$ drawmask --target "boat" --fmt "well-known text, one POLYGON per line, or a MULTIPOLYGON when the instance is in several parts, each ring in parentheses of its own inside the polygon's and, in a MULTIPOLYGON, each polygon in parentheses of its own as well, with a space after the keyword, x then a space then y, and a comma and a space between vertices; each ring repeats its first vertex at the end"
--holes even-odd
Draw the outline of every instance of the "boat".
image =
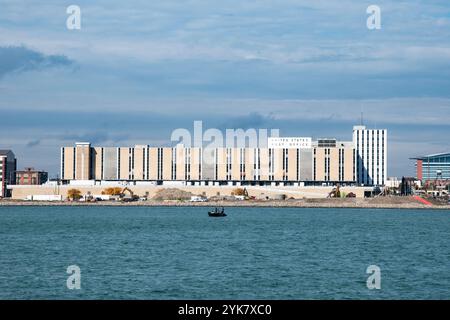
POLYGON ((209 211, 208 214, 210 217, 223 217, 227 216, 224 211, 224 207, 220 212, 216 207, 214 211, 209 211))

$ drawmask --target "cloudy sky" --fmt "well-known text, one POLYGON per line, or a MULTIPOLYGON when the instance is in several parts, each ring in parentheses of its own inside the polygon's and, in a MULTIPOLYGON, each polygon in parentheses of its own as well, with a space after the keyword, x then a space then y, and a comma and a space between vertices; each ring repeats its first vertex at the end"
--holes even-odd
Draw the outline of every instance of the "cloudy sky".
POLYGON ((203 120, 205 128, 279 128, 282 136, 333 137, 350 140, 353 125, 358 123, 362 110, 366 126, 389 129, 389 176, 413 175, 413 164, 408 157, 450 150, 450 3, 446 0, 369 0, 262 0, 258 1, 172 0, 112 1, 50 0, 42 1, 0 0, 0 148, 12 148, 17 155, 19 167, 32 166, 50 171, 51 176, 58 174, 60 146, 71 145, 76 141, 89 141, 98 145, 125 146, 137 144, 169 145, 171 132, 177 128, 192 128, 193 120, 203 120), (382 30, 368 30, 366 8, 372 4, 381 6, 382 30), (81 8, 81 30, 68 30, 66 8, 74 3, 81 8))

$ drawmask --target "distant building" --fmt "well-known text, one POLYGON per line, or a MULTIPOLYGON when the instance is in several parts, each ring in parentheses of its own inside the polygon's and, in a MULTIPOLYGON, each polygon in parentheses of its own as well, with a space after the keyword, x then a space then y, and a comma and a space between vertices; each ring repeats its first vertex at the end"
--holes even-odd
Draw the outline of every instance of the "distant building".
POLYGON ((17 163, 14 153, 10 150, 0 150, 0 198, 9 196, 6 186, 9 184, 15 184, 15 175, 17 163))
POLYGON ((439 180, 450 180, 450 153, 441 153, 413 158, 411 159, 416 160, 416 169, 417 179, 423 181, 423 182, 439 180))
POLYGON ((166 184, 172 181, 181 181, 189 185, 289 185, 302 182, 308 185, 336 184, 354 184, 354 149, 351 143, 344 146, 329 147, 293 148, 224 148, 204 149, 196 147, 153 147, 149 146, 119 147, 92 147, 87 144, 77 144, 73 147, 65 147, 61 149, 61 176, 63 180, 153 181, 159 184, 166 184), (205 156, 207 152, 212 154, 208 162, 205 156))
POLYGON ((387 129, 368 129, 364 126, 355 126, 353 129, 353 140, 357 156, 355 169, 356 179, 359 184, 380 186, 385 185, 387 178, 387 129))
POLYGON ((415 178, 411 177, 403 177, 400 186, 400 192, 402 196, 407 196, 412 195, 415 187, 415 178))
POLYGON ((48 173, 44 171, 35 170, 34 168, 25 168, 24 170, 16 171, 16 184, 19 185, 40 185, 48 181, 48 173))
POLYGON ((385 184, 387 172, 387 130, 368 130, 360 126, 355 128, 353 141, 339 141, 333 138, 324 138, 313 142, 311 138, 299 137, 280 137, 268 139, 268 147, 260 148, 249 147, 241 148, 206 148, 177 146, 173 147, 154 147, 146 145, 137 145, 133 147, 110 147, 92 146, 87 142, 77 143, 73 146, 61 148, 61 178, 66 181, 78 180, 83 181, 91 180, 116 181, 150 181, 157 184, 167 184, 173 182, 181 182, 187 185, 256 185, 260 186, 287 185, 336 185, 363 184, 369 186, 385 184))
POLYGON ((401 180, 400 180, 396 177, 389 177, 386 182, 385 186, 389 188, 399 188, 401 184, 401 180))

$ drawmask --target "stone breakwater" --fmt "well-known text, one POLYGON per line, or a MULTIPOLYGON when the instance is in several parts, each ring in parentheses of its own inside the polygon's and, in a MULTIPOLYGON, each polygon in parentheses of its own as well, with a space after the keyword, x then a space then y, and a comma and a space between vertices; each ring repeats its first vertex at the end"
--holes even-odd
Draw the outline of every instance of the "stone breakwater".
POLYGON ((313 199, 291 200, 277 200, 257 201, 253 200, 239 201, 219 201, 197 202, 168 200, 158 201, 153 200, 130 202, 109 201, 87 202, 73 202, 67 201, 57 202, 6 200, 0 201, 0 206, 107 206, 152 207, 164 206, 183 207, 265 207, 277 207, 284 208, 288 207, 297 208, 368 208, 391 209, 431 209, 450 210, 450 205, 439 204, 427 205, 420 203, 409 197, 401 198, 388 198, 364 199, 313 199))

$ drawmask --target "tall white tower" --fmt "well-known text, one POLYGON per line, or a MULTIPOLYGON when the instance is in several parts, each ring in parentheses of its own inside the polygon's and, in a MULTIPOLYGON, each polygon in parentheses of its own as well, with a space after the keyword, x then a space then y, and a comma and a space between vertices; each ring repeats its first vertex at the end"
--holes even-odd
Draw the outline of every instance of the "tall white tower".
POLYGON ((371 130, 362 125, 353 127, 353 141, 355 149, 355 174, 358 184, 381 186, 385 185, 387 178, 387 129, 377 130, 371 130))

